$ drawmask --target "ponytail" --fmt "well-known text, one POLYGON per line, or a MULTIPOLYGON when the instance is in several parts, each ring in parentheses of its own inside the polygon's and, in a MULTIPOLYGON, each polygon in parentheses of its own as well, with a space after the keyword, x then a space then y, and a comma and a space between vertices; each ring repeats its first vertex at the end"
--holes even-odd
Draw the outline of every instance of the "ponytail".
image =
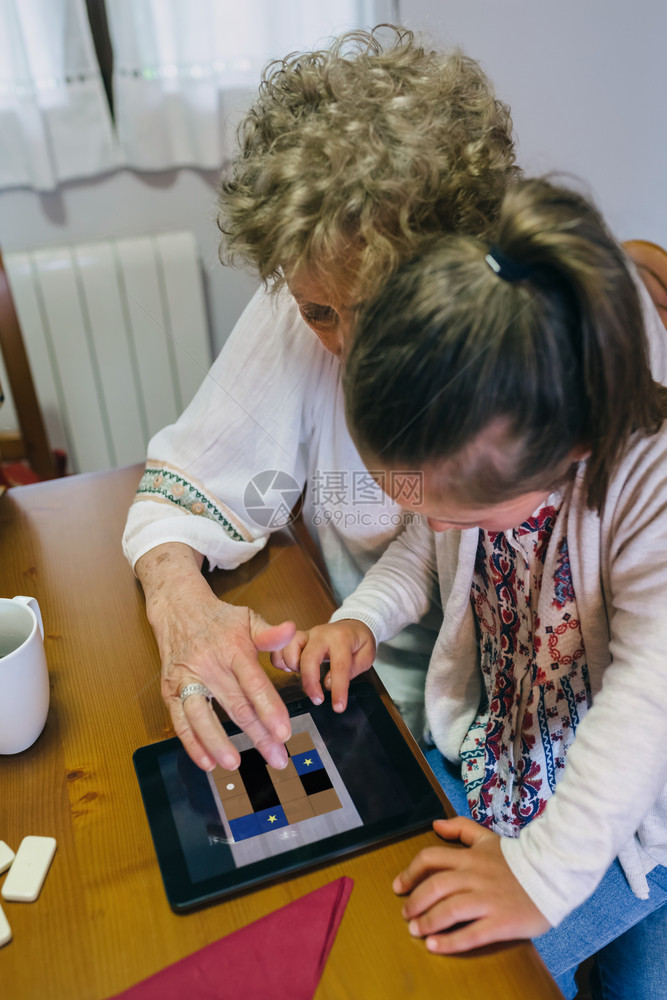
POLYGON ((575 449, 591 451, 584 478, 588 506, 601 510, 611 474, 632 432, 655 433, 663 418, 665 392, 652 381, 638 293, 622 252, 594 207, 579 194, 542 180, 517 182, 504 197, 492 247, 473 237, 453 235, 438 239, 393 277, 391 283, 360 315, 344 378, 348 421, 361 450, 386 462, 420 467, 434 461, 466 457, 460 480, 468 503, 493 503, 548 485, 575 449), (479 433, 492 425, 503 426, 506 452, 498 464, 468 448, 479 433))

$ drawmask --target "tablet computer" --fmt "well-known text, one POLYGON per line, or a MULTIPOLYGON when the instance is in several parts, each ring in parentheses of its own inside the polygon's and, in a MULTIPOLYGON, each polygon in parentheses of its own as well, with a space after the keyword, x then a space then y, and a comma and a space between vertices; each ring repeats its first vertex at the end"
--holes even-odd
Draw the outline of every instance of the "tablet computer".
POLYGON ((292 728, 287 769, 277 771, 266 764, 247 736, 229 722, 224 726, 242 756, 238 771, 227 771, 218 766, 211 774, 200 770, 188 757, 177 738, 138 748, 133 759, 167 896, 173 910, 183 911, 380 843, 429 827, 434 819, 444 817, 443 805, 371 683, 361 680, 351 684, 346 712, 334 714, 329 697, 318 707, 304 697, 288 704, 292 728))

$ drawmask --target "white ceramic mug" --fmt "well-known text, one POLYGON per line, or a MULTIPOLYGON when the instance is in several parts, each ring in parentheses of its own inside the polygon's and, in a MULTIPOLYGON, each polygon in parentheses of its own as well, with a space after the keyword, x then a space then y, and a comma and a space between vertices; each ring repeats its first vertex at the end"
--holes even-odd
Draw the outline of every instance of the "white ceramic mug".
POLYGON ((47 717, 49 702, 49 677, 43 643, 43 621, 37 601, 32 597, 17 596, 12 599, 0 598, 0 754, 19 753, 32 745, 43 730, 47 717))

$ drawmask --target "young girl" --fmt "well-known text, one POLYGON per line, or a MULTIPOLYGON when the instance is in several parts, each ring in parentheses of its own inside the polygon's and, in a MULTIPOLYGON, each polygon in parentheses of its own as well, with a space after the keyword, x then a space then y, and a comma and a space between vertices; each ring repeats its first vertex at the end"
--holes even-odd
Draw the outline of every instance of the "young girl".
POLYGON ((277 666, 301 670, 304 688, 314 701, 321 700, 320 662, 330 660, 326 681, 337 709, 344 710, 349 679, 371 665, 377 644, 424 614, 434 572, 438 576, 444 619, 427 676, 426 709, 434 743, 428 759, 462 817, 434 824, 443 840, 462 840, 468 851, 445 846, 425 849, 395 881, 409 927, 433 952, 453 953, 501 939, 532 937, 566 997, 575 996, 574 973, 580 960, 599 951, 600 997, 667 997, 667 634, 667 422, 667 391, 652 381, 636 288, 624 256, 593 207, 576 194, 539 180, 518 183, 504 198, 494 246, 470 236, 444 236, 400 272, 360 315, 344 374, 348 424, 365 463, 390 496, 417 514, 328 624, 300 634, 274 659, 277 666))

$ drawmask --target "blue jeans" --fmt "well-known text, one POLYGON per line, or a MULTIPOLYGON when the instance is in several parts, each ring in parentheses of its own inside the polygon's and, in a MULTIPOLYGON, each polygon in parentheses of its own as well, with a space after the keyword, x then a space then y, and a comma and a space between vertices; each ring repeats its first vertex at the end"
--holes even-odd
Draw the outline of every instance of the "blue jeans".
MULTIPOLYGON (((647 877, 650 893, 648 900, 640 900, 633 893, 618 862, 614 861, 591 896, 558 925, 532 941, 567 1000, 572 1000, 576 995, 575 973, 579 964, 590 955, 597 954, 596 981, 593 985, 595 1000, 667 1000, 667 868, 658 865, 647 877)), ((435 748, 426 753, 428 762, 458 815, 471 817, 459 766, 450 765, 435 748)))

